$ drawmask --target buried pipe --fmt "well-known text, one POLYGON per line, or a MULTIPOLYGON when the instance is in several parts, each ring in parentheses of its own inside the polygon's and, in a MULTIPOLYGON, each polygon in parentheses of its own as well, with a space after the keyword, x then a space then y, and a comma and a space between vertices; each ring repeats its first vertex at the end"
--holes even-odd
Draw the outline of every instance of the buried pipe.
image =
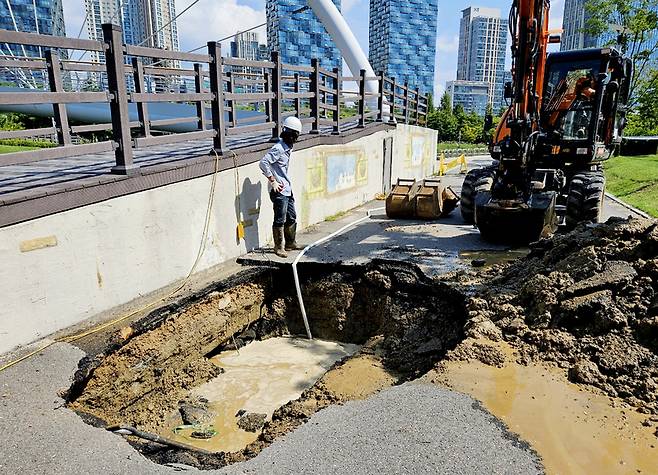
POLYGON ((195 447, 194 446, 179 442, 147 432, 139 430, 131 426, 123 425, 115 425, 106 428, 107 431, 122 435, 131 435, 146 440, 160 444, 184 450, 191 451, 207 455, 212 455, 215 453, 195 447))
POLYGON ((350 223, 331 234, 305 247, 294 260, 292 264, 293 275, 298 299, 308 339, 313 339, 310 329, 304 303, 301 288, 297 267, 300 260, 308 250, 318 245, 328 241, 355 225, 370 218, 373 212, 378 211, 385 210, 384 206, 383 207, 368 210, 366 216, 365 216, 350 223))

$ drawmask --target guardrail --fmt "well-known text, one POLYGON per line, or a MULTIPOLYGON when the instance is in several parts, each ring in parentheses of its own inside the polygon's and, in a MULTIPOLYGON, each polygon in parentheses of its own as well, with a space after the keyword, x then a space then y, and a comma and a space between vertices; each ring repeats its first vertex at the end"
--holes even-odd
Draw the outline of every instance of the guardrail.
POLYGON ((116 163, 111 172, 119 174, 139 174, 139 166, 134 163, 133 152, 137 148, 212 138, 214 150, 221 155, 228 151, 227 136, 270 133, 273 140, 279 137, 285 117, 296 114, 314 135, 329 127, 333 134, 339 134, 346 123, 356 121, 356 127, 365 127, 369 121, 427 125, 428 98, 405 84, 399 84, 381 72, 370 78, 363 69, 356 77, 343 77, 338 69, 329 71, 321 67, 319 60, 313 59, 310 65, 283 64, 277 51, 272 53, 271 61, 253 61, 234 58, 223 58, 220 43, 208 41, 206 54, 187 53, 123 44, 121 28, 116 25, 103 24, 103 41, 97 41, 0 30, 0 44, 43 47, 45 58, 24 58, 5 56, 0 62, 1 70, 38 71, 48 76, 47 87, 37 92, 0 92, 0 105, 53 104, 54 127, 24 131, 1 131, 0 139, 18 138, 25 135, 56 134, 59 147, 0 155, 0 166, 113 151, 116 163), (111 123, 70 126, 66 104, 109 103, 111 123), (196 115, 170 119, 150 120, 149 105, 162 102, 190 103, 196 105, 196 115), (103 91, 68 91, 63 76, 72 72, 103 76, 103 91), (92 52, 105 58, 105 63, 62 60, 61 50, 92 52), (111 140, 75 145, 71 135, 111 130, 111 140), (167 82, 194 83, 194 92, 154 92, 152 84, 166 84, 167 82), (197 130, 168 134, 155 133, 154 128, 192 122, 197 130), (265 109, 261 116, 241 119, 237 116, 240 108, 254 104, 265 109), (370 81, 378 81, 378 93, 368 93, 366 85, 370 81), (347 104, 354 104, 356 115, 343 116, 347 104), (129 106, 135 104, 138 120, 130 121, 129 106), (181 63, 191 64, 191 68, 180 67, 181 63), (210 108, 210 119, 205 113, 210 108), (352 88, 344 87, 351 82, 352 88))

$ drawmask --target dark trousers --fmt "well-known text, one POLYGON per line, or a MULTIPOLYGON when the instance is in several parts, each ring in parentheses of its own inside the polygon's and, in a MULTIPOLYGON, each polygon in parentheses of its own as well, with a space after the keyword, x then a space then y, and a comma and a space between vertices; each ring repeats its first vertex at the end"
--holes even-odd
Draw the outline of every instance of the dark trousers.
POLYGON ((296 216, 294 195, 286 196, 272 191, 270 193, 270 198, 273 203, 274 215, 274 227, 282 227, 285 225, 291 225, 296 223, 296 216))

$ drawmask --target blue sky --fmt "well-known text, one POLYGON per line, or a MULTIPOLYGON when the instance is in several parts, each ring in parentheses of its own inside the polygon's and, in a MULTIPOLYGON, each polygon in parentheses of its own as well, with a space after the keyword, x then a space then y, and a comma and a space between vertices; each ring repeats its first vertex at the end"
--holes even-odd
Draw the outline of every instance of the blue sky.
MULTIPOLYGON (((221 38, 256 25, 265 21, 265 0, 200 0, 192 9, 179 18, 178 25, 182 50, 188 50, 204 44, 211 38, 221 38)), ((435 92, 440 94, 446 81, 455 78, 459 28, 461 10, 470 6, 498 7, 503 15, 507 15, 512 0, 484 0, 474 3, 461 0, 439 0, 435 92)), ((368 32, 369 0, 342 0, 343 14, 366 53, 368 46, 368 32)), ((84 18, 84 0, 63 0, 65 17, 68 36, 75 36, 84 18)), ((553 0, 551 10, 551 28, 561 28, 561 23, 564 0, 553 0)), ((175 0, 177 11, 180 12, 195 0, 175 0)), ((260 29, 261 40, 265 42, 265 29, 260 29)))

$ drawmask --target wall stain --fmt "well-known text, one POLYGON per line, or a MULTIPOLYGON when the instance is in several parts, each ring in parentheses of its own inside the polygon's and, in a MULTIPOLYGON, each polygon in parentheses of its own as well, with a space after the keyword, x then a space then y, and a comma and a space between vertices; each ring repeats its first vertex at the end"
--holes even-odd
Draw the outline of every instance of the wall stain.
POLYGON ((24 253, 29 252, 40 249, 57 246, 58 242, 56 236, 52 235, 53 236, 42 237, 29 240, 22 241, 19 246, 20 251, 24 253))

